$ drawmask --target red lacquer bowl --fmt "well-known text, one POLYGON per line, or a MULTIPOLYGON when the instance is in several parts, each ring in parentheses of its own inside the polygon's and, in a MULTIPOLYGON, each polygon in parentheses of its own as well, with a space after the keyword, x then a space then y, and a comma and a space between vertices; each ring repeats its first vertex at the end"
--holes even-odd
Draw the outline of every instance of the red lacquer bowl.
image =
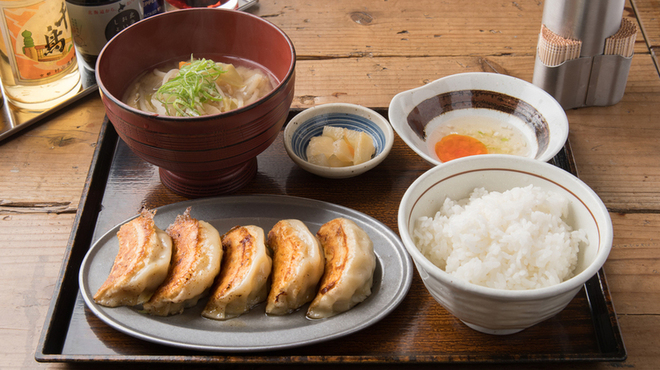
POLYGON ((224 194, 236 191, 251 181, 257 170, 256 156, 266 149, 276 138, 287 117, 294 96, 295 74, 295 51, 292 42, 284 32, 271 23, 251 14, 230 10, 197 8, 169 12, 148 18, 132 25, 114 37, 100 53, 96 67, 96 77, 108 117, 121 138, 136 155, 158 167, 162 183, 172 190, 187 197, 200 197, 224 194), (237 58, 258 64, 269 71, 279 83, 272 92, 252 104, 230 112, 202 117, 168 117, 136 110, 121 101, 125 91, 139 75, 167 61, 189 59, 191 55, 212 59, 237 58))

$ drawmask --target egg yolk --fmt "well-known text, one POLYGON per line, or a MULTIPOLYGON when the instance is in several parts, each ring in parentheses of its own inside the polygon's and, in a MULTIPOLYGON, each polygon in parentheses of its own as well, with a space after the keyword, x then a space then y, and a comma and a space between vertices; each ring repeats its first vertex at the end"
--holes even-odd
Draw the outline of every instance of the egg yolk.
POLYGON ((455 159, 467 156, 482 154, 488 154, 488 149, 482 142, 470 136, 455 134, 451 134, 446 136, 445 136, 435 144, 435 151, 438 157, 442 162, 446 162, 455 159))

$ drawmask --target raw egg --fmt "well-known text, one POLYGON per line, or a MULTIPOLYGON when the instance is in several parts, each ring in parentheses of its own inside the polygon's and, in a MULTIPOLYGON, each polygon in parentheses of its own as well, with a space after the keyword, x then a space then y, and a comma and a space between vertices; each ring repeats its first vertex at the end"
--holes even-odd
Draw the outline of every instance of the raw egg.
POLYGON ((455 134, 451 134, 444 137, 436 143, 435 148, 436 154, 441 161, 445 162, 462 157, 483 154, 488 154, 488 150, 485 144, 478 140, 470 136, 455 134))
POLYGON ((532 157, 538 148, 535 139, 535 134, 522 122, 517 123, 513 118, 508 120, 482 115, 475 114, 450 118, 443 118, 442 122, 431 130, 426 141, 428 146, 429 153, 435 154, 440 161, 445 162, 452 159, 479 154, 509 154, 521 156, 532 157))

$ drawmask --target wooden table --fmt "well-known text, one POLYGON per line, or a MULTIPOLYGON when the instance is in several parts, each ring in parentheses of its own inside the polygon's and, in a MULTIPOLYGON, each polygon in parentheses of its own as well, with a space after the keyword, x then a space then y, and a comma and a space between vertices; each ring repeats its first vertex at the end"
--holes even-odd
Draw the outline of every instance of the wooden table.
MULTIPOLYGON (((533 0, 503 1, 472 1, 469 8, 463 2, 442 2, 434 0, 398 1, 389 0, 308 2, 293 0, 263 1, 251 11, 280 26, 293 40, 298 56, 296 94, 292 108, 304 108, 329 102, 349 102, 380 109, 386 108, 391 98, 397 93, 450 74, 473 71, 500 72, 531 81, 544 2, 533 0)), ((657 231, 660 224, 660 115, 660 79, 656 54, 660 49, 660 2, 653 0, 628 0, 623 15, 635 21, 640 30, 623 101, 613 106, 586 108, 567 111, 570 124, 569 138, 580 177, 598 193, 610 211, 614 226, 614 247, 604 268, 629 358, 623 363, 571 364, 576 368, 601 368, 624 367, 654 369, 660 361, 660 244, 657 231)), ((94 94, 0 145, 0 277, 2 282, 0 308, 0 361, 2 368, 71 368, 72 364, 36 363, 34 356, 83 191, 105 113, 98 94, 94 94)), ((396 156, 388 158, 390 168, 406 168, 409 151, 398 138, 396 156)), ((286 175, 275 182, 278 192, 287 193, 286 175)), ((407 185, 393 180, 392 194, 398 195, 407 185)), ((396 225, 392 212, 381 220, 394 229, 396 225)), ((421 172, 428 168, 415 161, 413 170, 421 172)), ((258 178, 250 192, 267 183, 258 178)), ((172 201, 182 200, 171 193, 172 201)))

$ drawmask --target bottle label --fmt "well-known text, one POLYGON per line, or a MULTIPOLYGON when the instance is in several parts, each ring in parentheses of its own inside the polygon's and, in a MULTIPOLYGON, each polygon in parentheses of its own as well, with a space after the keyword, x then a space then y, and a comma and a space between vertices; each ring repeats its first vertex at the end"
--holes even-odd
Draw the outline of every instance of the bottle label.
POLYGON ((72 26, 72 30, 77 49, 83 54, 97 56, 109 40, 121 31, 141 19, 143 12, 141 0, 123 0, 103 5, 86 6, 67 3, 72 26))
POLYGON ((3 6, 0 18, 3 36, 8 49, 7 55, 17 83, 29 84, 51 79, 67 71, 76 60, 67 11, 64 1, 54 1, 50 0, 38 2, 29 6, 13 7, 3 6))
POLYGON ((143 0, 144 18, 146 18, 163 12, 163 0, 143 0))

